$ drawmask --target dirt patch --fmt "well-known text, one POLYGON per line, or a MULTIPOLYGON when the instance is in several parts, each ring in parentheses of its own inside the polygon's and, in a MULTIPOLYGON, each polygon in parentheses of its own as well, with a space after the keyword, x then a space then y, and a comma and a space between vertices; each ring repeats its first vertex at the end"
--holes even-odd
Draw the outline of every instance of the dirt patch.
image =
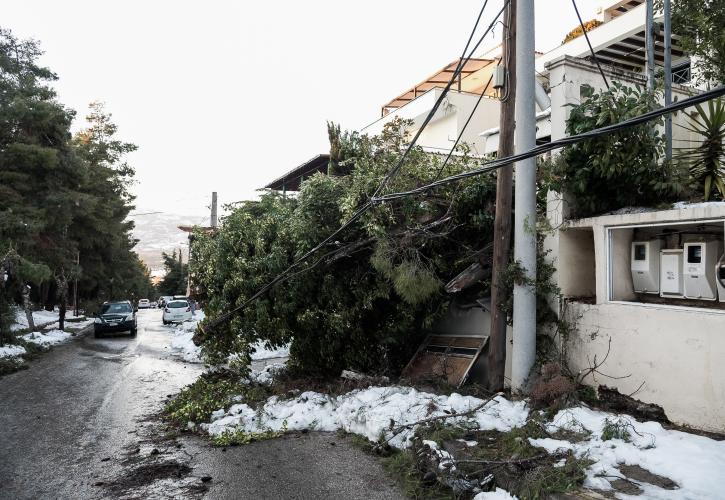
POLYGON ((680 487, 677 483, 666 477, 655 474, 637 465, 622 465, 618 467, 625 476, 636 481, 648 483, 664 489, 671 490, 677 489, 680 487))

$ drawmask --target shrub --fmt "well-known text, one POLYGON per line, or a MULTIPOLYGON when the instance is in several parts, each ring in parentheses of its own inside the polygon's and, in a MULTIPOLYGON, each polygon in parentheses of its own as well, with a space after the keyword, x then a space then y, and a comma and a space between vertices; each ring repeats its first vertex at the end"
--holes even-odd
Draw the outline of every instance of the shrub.
MULTIPOLYGON (((654 206, 675 200, 682 189, 679 177, 670 164, 657 162, 663 153, 664 141, 653 122, 592 138, 567 147, 548 166, 550 171, 544 174, 546 186, 569 195, 573 203, 573 212, 580 217, 591 216, 629 206, 654 206)), ((573 106, 566 127, 567 134, 573 135, 620 122, 655 109, 658 105, 656 93, 628 87, 614 81, 610 89, 597 92, 587 84, 581 90, 582 103, 573 106)))

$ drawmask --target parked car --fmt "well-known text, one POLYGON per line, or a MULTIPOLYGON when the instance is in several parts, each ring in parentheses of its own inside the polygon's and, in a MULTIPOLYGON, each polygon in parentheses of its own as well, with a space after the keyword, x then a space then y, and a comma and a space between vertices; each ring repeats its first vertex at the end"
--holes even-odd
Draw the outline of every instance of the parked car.
POLYGON ((130 301, 118 301, 116 302, 107 302, 102 305, 99 315, 94 319, 94 336, 99 338, 102 334, 128 331, 132 337, 137 335, 137 327, 136 310, 130 301))
POLYGON ((151 306, 149 299, 140 299, 138 302, 138 309, 143 309, 150 308, 151 306))
POLYGON ((162 321, 164 325, 172 323, 179 323, 193 319, 190 305, 187 300, 172 300, 165 305, 162 317, 162 321))

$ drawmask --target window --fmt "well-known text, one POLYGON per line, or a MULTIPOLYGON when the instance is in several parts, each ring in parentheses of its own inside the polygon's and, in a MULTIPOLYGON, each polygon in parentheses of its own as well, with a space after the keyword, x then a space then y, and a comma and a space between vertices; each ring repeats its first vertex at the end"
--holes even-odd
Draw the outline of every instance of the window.
POLYGON ((698 264, 701 263, 702 257, 702 246, 690 246, 688 249, 687 263, 696 263, 698 264))
POLYGON ((168 304, 169 309, 170 308, 185 308, 189 307, 189 304, 185 301, 173 301, 168 304))
POLYGON ((118 303, 114 304, 104 304, 101 310, 101 314, 112 314, 116 313, 117 314, 130 313, 132 312, 131 308, 128 304, 122 303, 118 303))
POLYGON ((641 261, 647 260, 646 259, 646 246, 641 244, 637 244, 639 245, 635 245, 634 254, 634 260, 641 261))
POLYGON ((673 65, 671 71, 672 83, 679 84, 686 84, 690 82, 691 78, 691 64, 689 59, 680 63, 673 65))

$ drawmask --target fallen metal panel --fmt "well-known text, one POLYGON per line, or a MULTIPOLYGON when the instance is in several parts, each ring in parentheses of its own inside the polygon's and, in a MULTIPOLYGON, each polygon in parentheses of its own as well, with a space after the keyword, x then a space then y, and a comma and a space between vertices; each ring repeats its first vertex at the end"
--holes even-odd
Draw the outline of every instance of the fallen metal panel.
POLYGON ((466 380, 470 371, 487 342, 489 336, 455 336, 429 335, 421 345, 417 352, 403 371, 402 376, 414 380, 446 379, 448 383, 459 388, 466 380))

